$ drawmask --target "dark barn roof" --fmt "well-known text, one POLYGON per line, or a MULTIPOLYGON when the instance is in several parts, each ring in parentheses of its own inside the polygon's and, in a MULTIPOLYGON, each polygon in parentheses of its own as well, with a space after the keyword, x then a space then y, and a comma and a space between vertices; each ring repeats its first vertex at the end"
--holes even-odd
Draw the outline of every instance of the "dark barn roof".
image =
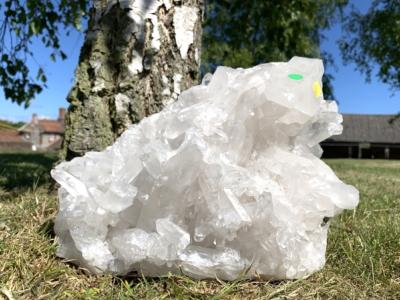
POLYGON ((329 138, 326 142, 355 142, 378 143, 400 144, 400 116, 396 120, 394 115, 369 115, 347 114, 343 114, 343 134, 329 138))

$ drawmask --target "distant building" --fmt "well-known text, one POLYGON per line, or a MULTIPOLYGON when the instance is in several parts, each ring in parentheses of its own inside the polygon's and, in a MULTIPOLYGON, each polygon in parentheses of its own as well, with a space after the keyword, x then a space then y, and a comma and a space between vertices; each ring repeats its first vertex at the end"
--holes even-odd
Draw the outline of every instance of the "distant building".
POLYGON ((323 157, 328 158, 364 158, 387 159, 400 159, 400 119, 396 119, 394 115, 371 115, 343 114, 343 134, 332 137, 320 143, 324 151, 323 157))
POLYGON ((42 119, 38 118, 37 114, 33 114, 31 121, 27 123, 17 130, 8 129, 0 130, 0 150, 21 150, 44 151, 52 151, 60 149, 64 133, 64 127, 65 109, 60 107, 59 112, 58 120, 42 119))
POLYGON ((19 130, 6 128, 7 129, 0 129, 0 151, 28 151, 32 150, 32 145, 30 142, 24 141, 18 131, 19 130))
POLYGON ((32 150, 45 150, 49 148, 60 148, 62 140, 64 133, 64 129, 65 109, 60 107, 59 112, 59 116, 57 120, 39 119, 36 114, 32 114, 32 120, 20 128, 18 130, 24 141, 30 142, 32 145, 32 150))

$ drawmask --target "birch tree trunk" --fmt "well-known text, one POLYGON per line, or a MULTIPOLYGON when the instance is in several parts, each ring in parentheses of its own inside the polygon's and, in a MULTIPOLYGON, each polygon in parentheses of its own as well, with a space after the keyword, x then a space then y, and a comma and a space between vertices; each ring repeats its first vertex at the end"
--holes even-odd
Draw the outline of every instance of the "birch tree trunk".
POLYGON ((199 72, 203 7, 203 0, 94 0, 94 5, 89 22, 84 44, 81 51, 74 85, 67 98, 70 104, 66 119, 66 126, 62 157, 68 160, 91 150, 100 151, 112 143, 130 124, 138 122, 144 117, 159 111, 167 104, 176 100, 180 92, 197 83, 199 79, 199 72))

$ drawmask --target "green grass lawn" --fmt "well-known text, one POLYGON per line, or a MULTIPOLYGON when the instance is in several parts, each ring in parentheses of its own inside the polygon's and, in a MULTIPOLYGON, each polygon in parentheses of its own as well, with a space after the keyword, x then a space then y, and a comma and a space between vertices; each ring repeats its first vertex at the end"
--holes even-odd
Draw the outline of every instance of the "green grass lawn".
POLYGON ((239 280, 235 282, 223 282, 216 280, 206 280, 196 281, 184 276, 167 276, 153 279, 145 278, 101 276, 87 276, 79 269, 56 257, 55 253, 57 245, 52 230, 52 221, 57 211, 57 196, 48 174, 49 170, 56 159, 55 155, 27 154, 0 154, 0 299, 182 299, 359 299, 400 299, 400 161, 360 160, 328 160, 327 162, 345 182, 355 185, 360 190, 361 198, 360 204, 356 210, 346 212, 331 222, 327 253, 327 264, 323 270, 305 279, 293 281, 265 282, 258 280, 239 280))

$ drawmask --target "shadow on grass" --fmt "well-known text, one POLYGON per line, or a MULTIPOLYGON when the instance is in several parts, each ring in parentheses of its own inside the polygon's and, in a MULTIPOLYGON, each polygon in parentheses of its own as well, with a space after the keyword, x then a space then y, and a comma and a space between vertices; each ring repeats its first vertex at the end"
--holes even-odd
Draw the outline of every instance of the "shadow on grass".
POLYGON ((16 189, 20 189, 36 187, 51 182, 50 171, 53 165, 57 160, 57 153, 0 153, 0 188, 9 191, 16 189))
POLYGON ((193 299, 225 299, 238 298, 232 296, 245 293, 251 290, 263 288, 265 292, 262 292, 268 299, 273 298, 285 291, 285 287, 289 288, 296 284, 300 284, 302 280, 275 280, 271 281, 259 278, 245 279, 244 274, 234 281, 222 281, 216 278, 200 279, 195 279, 183 274, 170 274, 158 277, 146 277, 134 272, 124 276, 114 276, 112 280, 114 287, 118 290, 124 290, 133 296, 143 290, 151 292, 144 296, 150 298, 160 296, 160 298, 193 299), (153 290, 153 295, 150 294, 153 290))
POLYGON ((54 219, 50 219, 41 224, 40 228, 39 229, 39 233, 48 239, 54 239, 56 235, 54 229, 54 219))

